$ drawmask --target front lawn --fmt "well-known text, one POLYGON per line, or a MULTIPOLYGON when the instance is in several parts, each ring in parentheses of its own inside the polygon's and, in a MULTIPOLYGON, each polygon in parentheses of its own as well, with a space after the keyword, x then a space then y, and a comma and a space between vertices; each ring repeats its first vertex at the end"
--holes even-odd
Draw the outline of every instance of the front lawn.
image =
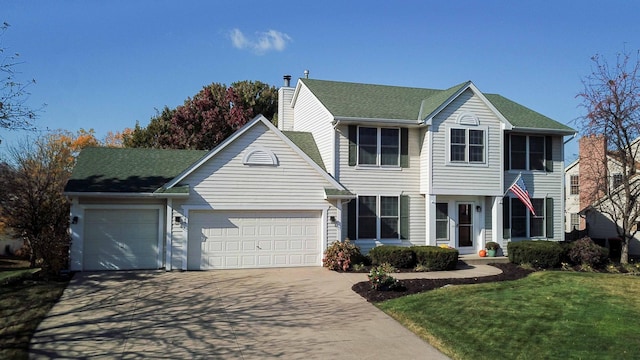
POLYGON ((13 281, 9 284, 0 285, 0 359, 27 359, 30 340, 38 325, 61 296, 68 281, 48 281, 24 280, 34 269, 4 268, 0 272, 0 278, 23 278, 23 281, 13 281))
POLYGON ((383 302, 376 305, 451 358, 459 359, 640 359, 640 276, 548 271, 535 273, 526 278, 514 281, 473 285, 452 286, 383 302))

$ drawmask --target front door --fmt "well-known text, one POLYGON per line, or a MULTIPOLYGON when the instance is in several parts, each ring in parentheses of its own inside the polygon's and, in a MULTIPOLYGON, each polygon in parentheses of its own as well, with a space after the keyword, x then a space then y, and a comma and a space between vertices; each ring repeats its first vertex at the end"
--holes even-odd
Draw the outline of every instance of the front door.
POLYGON ((457 203, 457 248, 462 249, 473 249, 474 245, 473 240, 473 203, 457 203))

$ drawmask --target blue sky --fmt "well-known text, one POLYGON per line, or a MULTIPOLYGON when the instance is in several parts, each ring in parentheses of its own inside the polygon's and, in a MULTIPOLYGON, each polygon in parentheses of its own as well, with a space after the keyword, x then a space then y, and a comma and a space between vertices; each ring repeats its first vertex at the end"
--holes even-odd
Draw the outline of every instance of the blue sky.
MULTIPOLYGON (((23 62, 17 69, 22 80, 36 79, 37 83, 30 87, 29 105, 48 104, 36 125, 42 129, 95 129, 98 137, 133 126, 138 120, 143 127, 162 106, 175 107, 211 82, 228 84, 242 80, 258 80, 280 87, 284 73, 299 78, 309 68, 311 78, 443 89, 470 79, 483 92, 498 93, 559 121, 576 127, 570 122, 584 113, 575 96, 582 88, 581 79, 591 72, 591 56, 598 53, 614 61, 617 53, 624 49, 635 51, 640 48, 640 2, 618 0, 594 1, 325 1, 310 3, 303 1, 93 1, 31 1, 3 0, 1 20, 12 25, 0 40, 9 53, 18 52, 23 62)), ((25 132, 9 132, 0 128, 0 151, 29 135, 25 132)), ((566 146, 566 161, 574 160, 577 147, 575 139, 566 146)))

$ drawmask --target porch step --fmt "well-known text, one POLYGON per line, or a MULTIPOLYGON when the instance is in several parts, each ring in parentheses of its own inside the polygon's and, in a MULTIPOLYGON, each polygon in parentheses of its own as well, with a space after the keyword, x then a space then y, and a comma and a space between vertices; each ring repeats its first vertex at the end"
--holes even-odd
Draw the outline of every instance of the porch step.
POLYGON ((509 261, 508 257, 504 256, 488 257, 481 257, 475 254, 471 254, 469 255, 460 255, 458 258, 459 265, 463 266, 466 265, 484 265, 492 263, 508 263, 509 261))

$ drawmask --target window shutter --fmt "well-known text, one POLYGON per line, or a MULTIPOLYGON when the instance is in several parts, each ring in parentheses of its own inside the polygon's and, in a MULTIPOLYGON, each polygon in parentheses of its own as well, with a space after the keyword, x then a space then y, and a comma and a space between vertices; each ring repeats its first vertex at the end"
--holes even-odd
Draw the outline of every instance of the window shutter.
POLYGON ((505 133, 504 142, 504 170, 510 170, 510 135, 505 133))
POLYGON ((503 238, 508 240, 511 236, 510 231, 510 197, 503 197, 503 238))
POLYGON ((400 131, 400 166, 403 168, 408 168, 409 166, 408 143, 408 129, 406 128, 401 128, 400 131))
POLYGON ((349 149, 348 166, 355 166, 357 162, 357 126, 353 125, 349 125, 348 128, 349 149))
POLYGON ((553 198, 546 198, 545 205, 546 209, 545 209, 546 231, 546 237, 549 238, 553 238, 554 236, 554 213, 553 198))
POLYGON ((347 210, 347 222, 348 230, 347 235, 350 240, 357 240, 356 228, 357 230, 357 215, 356 211, 357 205, 357 199, 352 199, 347 205, 348 209, 347 210))
POLYGON ((400 238, 404 240, 409 239, 409 209, 410 201, 409 196, 403 194, 400 198, 400 238))
POLYGON ((549 172, 553 172, 553 138, 550 136, 546 136, 545 139, 545 161, 546 171, 549 172))

